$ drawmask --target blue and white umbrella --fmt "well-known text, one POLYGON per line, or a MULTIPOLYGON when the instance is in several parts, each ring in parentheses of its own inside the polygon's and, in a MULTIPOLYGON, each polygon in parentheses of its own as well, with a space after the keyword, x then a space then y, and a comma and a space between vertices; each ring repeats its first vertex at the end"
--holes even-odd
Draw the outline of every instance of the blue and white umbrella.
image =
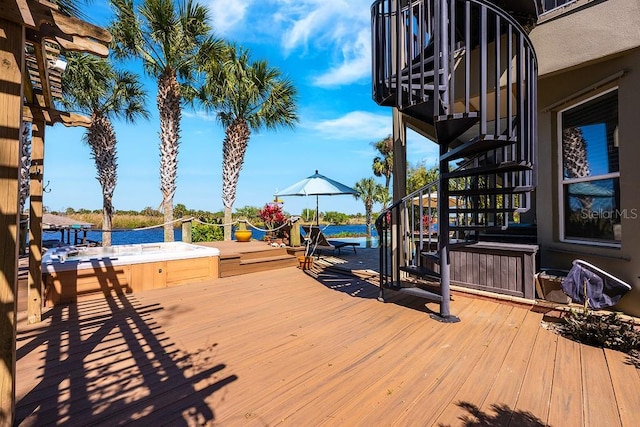
POLYGON ((347 194, 356 195, 357 191, 350 187, 322 175, 316 170, 314 174, 276 193, 275 197, 286 196, 316 196, 316 221, 319 225, 318 196, 324 196, 343 195, 347 194))

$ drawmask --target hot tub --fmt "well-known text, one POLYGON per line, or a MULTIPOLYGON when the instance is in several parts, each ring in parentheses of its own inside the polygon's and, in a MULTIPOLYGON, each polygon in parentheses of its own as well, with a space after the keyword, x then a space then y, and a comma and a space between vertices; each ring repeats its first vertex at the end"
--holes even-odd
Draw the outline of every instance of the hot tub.
POLYGON ((78 248, 71 246, 50 249, 43 255, 42 268, 45 290, 45 305, 50 306, 105 295, 121 294, 216 279, 218 274, 219 249, 189 244, 182 242, 159 243, 126 245, 117 245, 109 247, 78 248))

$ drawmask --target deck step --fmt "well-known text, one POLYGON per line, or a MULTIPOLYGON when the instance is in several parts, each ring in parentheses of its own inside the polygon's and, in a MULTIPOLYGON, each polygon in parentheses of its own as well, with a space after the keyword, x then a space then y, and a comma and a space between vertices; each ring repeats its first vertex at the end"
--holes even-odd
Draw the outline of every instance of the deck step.
POLYGON ((439 264, 440 262, 440 253, 438 252, 422 251, 420 252, 421 256, 422 256, 430 261, 434 262, 435 264, 439 264))
POLYGON ((440 274, 426 267, 422 266, 417 266, 411 265, 413 266, 400 266, 400 270, 405 272, 411 275, 426 279, 439 280, 440 278, 440 274))
POLYGON ((287 254, 285 249, 284 254, 280 253, 273 255, 273 251, 267 252, 269 256, 254 257, 256 255, 250 255, 245 259, 246 254, 237 254, 233 256, 228 256, 220 259, 219 277, 226 277, 276 269, 291 267, 298 265, 297 257, 287 254))
POLYGON ((400 285, 388 285, 387 288, 396 292, 400 293, 419 297, 427 299, 436 302, 442 302, 442 296, 434 292, 423 289, 419 287, 413 286, 407 286, 404 282, 400 285))

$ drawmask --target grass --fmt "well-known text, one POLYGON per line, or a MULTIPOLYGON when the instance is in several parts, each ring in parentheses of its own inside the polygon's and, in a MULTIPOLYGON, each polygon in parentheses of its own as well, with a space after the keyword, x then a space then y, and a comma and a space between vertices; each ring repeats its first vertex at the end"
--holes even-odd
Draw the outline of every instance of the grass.
MULTIPOLYGON (((153 226, 163 224, 164 220, 162 216, 141 215, 121 214, 114 214, 112 220, 112 227, 115 229, 129 229, 153 226)), ((68 217, 81 221, 90 223, 99 229, 102 225, 102 215, 98 213, 85 213, 81 214, 73 214, 68 217)), ((177 227, 181 226, 180 222, 176 222, 177 227)))

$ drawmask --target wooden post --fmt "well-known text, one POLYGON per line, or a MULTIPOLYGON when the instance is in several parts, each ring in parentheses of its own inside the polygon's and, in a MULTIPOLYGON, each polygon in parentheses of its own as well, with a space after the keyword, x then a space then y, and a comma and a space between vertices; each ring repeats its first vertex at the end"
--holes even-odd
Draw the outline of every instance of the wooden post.
POLYGON ((182 241, 186 243, 192 243, 192 221, 191 220, 182 222, 182 241))
POLYGON ((299 219, 291 224, 290 241, 290 246, 295 247, 301 246, 300 220, 299 222, 299 219))
POLYGON ((40 112, 34 112, 34 117, 32 125, 31 162, 30 193, 29 238, 29 265, 28 288, 28 307, 27 324, 40 323, 42 316, 42 270, 41 266, 42 254, 42 232, 43 198, 44 152, 45 122, 40 112))
MULTIPOLYGON (((393 161, 393 203, 400 201, 406 195, 407 153, 406 146, 407 148, 406 125, 402 113, 397 109, 393 107, 392 115, 393 161)), ((404 237, 400 231, 405 225, 399 222, 407 220, 403 213, 402 218, 397 218, 398 223, 391 224, 395 231, 391 235, 395 238, 390 243, 392 246, 392 256, 397 257, 403 252, 398 250, 404 243, 404 237)), ((402 259, 398 259, 399 265, 404 265, 404 253, 402 259)), ((398 276, 395 280, 400 280, 398 276)))
POLYGON ((16 311, 18 266, 19 204, 18 193, 20 144, 22 116, 23 92, 22 68, 24 63, 24 53, 25 31, 21 25, 0 18, 0 238, 0 322, 0 407, 0 425, 11 426, 15 417, 16 327, 17 318, 16 311))

